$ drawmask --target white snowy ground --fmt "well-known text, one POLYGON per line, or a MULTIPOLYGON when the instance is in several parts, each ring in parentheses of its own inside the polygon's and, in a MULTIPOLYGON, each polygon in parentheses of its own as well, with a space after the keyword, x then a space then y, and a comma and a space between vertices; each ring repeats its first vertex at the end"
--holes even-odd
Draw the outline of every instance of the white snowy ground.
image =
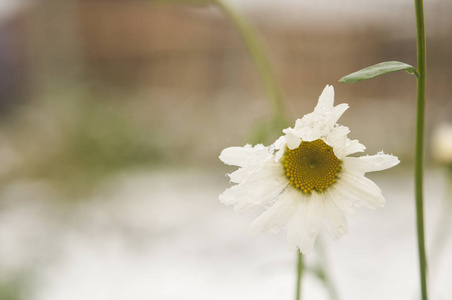
MULTIPOLYGON (((65 208, 42 200, 46 193, 38 184, 22 183, 11 187, 1 193, 0 220, 0 264, 4 277, 30 265, 34 265, 35 290, 33 300, 76 300, 223 299, 294 299, 296 253, 286 250, 285 232, 250 239, 245 236, 251 220, 259 214, 235 215, 231 209, 219 203, 218 196, 227 186, 227 179, 217 171, 168 171, 124 175, 105 186, 95 199, 65 208)), ((329 271, 339 293, 339 299, 380 300, 418 299, 418 276, 412 178, 409 172, 387 171, 371 177, 382 189, 387 201, 385 208, 374 211, 361 208, 356 215, 348 215, 349 231, 339 242, 335 242, 325 235, 321 237, 327 253, 329 271)), ((438 260, 431 262, 431 299, 450 299, 452 288, 450 280, 452 273, 452 237, 449 233, 449 238, 438 260)), ((426 178, 426 215, 428 239, 430 245, 434 227, 441 211, 444 183, 441 172, 429 172, 426 178)), ((320 281, 308 272, 303 281, 303 300, 329 299, 320 281)), ((316 260, 316 253, 307 256, 308 264, 316 260)), ((450 222, 441 224, 448 233, 452 227, 450 222)))

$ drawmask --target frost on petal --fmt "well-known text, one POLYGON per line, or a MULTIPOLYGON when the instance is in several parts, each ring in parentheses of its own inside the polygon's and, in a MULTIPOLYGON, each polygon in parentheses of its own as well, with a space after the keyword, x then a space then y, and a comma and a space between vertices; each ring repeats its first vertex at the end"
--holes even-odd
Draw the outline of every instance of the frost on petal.
POLYGON ((288 246, 292 249, 299 249, 304 254, 308 254, 312 249, 316 238, 322 226, 323 218, 323 196, 313 191, 310 197, 303 197, 288 227, 288 246))
POLYGON ((341 104, 333 108, 334 96, 334 92, 333 88, 327 86, 321 96, 318 104, 313 112, 304 116, 303 118, 297 120, 294 128, 300 138, 304 141, 312 141, 321 138, 325 140, 327 139, 334 129, 337 121, 340 117, 348 108, 348 104, 341 104))
POLYGON ((320 112, 325 110, 329 110, 333 108, 334 100, 334 90, 333 86, 327 85, 326 85, 319 98, 319 100, 317 106, 316 106, 314 111, 316 112, 320 112))
POLYGON ((295 211, 300 201, 302 196, 301 192, 289 186, 283 193, 273 205, 252 223, 248 232, 248 236, 253 236, 260 232, 270 232, 277 233, 282 225, 288 222, 292 215, 295 211))
POLYGON ((355 157, 348 157, 344 158, 344 168, 348 170, 364 173, 384 170, 392 167, 400 163, 399 159, 395 156, 386 154, 376 154, 378 155, 355 157))
POLYGON ((324 137, 328 136, 332 128, 328 123, 326 117, 326 112, 322 113, 312 113, 305 115, 302 119, 298 119, 296 122, 295 129, 299 137, 304 141, 312 141, 324 137))
POLYGON ((301 141, 301 140, 295 129, 291 128, 287 128, 282 131, 286 134, 285 137, 286 142, 289 149, 294 149, 298 147, 300 145, 301 141))
POLYGON ((233 172, 234 173, 227 174, 229 177, 231 182, 236 183, 241 183, 246 181, 252 173, 248 168, 239 168, 239 169, 233 172))
POLYGON ((350 131, 349 127, 343 126, 337 126, 332 129, 330 133, 326 139, 326 143, 331 146, 333 147, 334 152, 335 156, 339 159, 341 159, 346 156, 345 155, 346 146, 347 140, 347 136, 350 131))
POLYGON ((352 173, 344 172, 340 175, 340 179, 335 186, 337 192, 341 194, 342 197, 348 198, 354 201, 356 206, 361 204, 371 209, 374 209, 378 207, 382 207, 385 203, 385 200, 381 193, 380 188, 372 181, 364 176, 357 173, 352 173))
POLYGON ((273 145, 275 153, 275 162, 279 162, 283 155, 287 144, 285 136, 281 136, 273 145))
POLYGON ((235 211, 240 213, 245 212, 257 206, 263 205, 275 199, 288 184, 287 178, 283 175, 281 165, 270 160, 258 171, 255 172, 245 181, 228 189, 219 196, 221 202, 227 205, 234 205, 235 211))
POLYGON ((295 128, 299 134, 300 138, 304 141, 312 141, 318 139, 322 134, 325 129, 322 130, 318 127, 327 127, 315 114, 311 113, 312 114, 305 115, 302 119, 298 119, 296 122, 295 128))
POLYGON ((329 235, 335 240, 338 240, 344 234, 348 231, 347 221, 342 210, 337 207, 332 201, 332 199, 325 197, 324 206, 324 226, 329 235))
POLYGON ((275 154, 275 162, 279 162, 283 155, 285 150, 283 149, 279 149, 275 154))
POLYGON ((221 154, 220 159, 227 164, 240 166, 241 168, 234 172, 228 175, 233 183, 241 183, 245 181, 255 172, 259 171, 266 162, 272 158, 271 151, 269 147, 265 147, 262 145, 257 145, 254 147, 247 145, 244 147, 232 147, 224 149, 221 154))
POLYGON ((275 141, 273 145, 276 150, 281 149, 285 147, 286 145, 286 140, 284 136, 279 137, 276 141, 275 141))

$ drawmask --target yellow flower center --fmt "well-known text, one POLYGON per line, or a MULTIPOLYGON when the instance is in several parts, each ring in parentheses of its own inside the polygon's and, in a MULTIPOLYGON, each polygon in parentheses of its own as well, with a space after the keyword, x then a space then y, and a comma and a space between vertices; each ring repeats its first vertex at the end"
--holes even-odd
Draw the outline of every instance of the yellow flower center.
POLYGON ((291 150, 287 148, 282 160, 282 164, 286 175, 289 180, 291 185, 305 193, 310 193, 313 191, 321 192, 334 183, 341 168, 339 159, 334 154, 333 148, 320 139, 318 139, 311 142, 302 141, 298 148, 291 150))

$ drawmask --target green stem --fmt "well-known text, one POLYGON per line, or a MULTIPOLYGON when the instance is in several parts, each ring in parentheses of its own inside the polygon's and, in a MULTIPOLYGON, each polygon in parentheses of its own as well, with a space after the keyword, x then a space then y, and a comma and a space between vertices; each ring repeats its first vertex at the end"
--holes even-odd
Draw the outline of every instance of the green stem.
POLYGON ((303 254, 298 250, 296 251, 298 252, 297 259, 297 275, 296 294, 296 300, 300 300, 301 298, 301 281, 303 273, 303 254))
POLYGON ((276 81, 271 70, 270 64, 266 56, 261 43, 252 27, 248 24, 244 18, 243 18, 221 0, 213 0, 222 10, 236 28, 241 37, 245 43, 250 54, 254 62, 263 85, 268 98, 270 100, 274 114, 276 119, 286 121, 285 114, 283 107, 281 96, 276 84, 276 81))
POLYGON ((417 34, 417 66, 419 75, 420 75, 417 81, 417 102, 416 125, 415 163, 415 188, 416 212, 419 258, 420 270, 420 276, 422 299, 427 300, 427 290, 426 269, 427 265, 425 245, 424 230, 423 201, 423 159, 424 137, 425 94, 426 70, 426 49, 425 34, 424 15, 423 0, 415 0, 415 7, 417 34))

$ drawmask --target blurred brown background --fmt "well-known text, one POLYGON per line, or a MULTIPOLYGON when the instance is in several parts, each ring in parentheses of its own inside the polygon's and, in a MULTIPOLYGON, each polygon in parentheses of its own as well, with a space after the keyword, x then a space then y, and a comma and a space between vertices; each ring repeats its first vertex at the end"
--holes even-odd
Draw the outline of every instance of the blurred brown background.
MULTIPOLYGON (((164 153, 183 151, 175 156, 190 161, 213 156, 228 144, 244 144, 253 121, 269 118, 269 107, 252 61, 236 30, 214 5, 160 4, 150 1, 48 1, 32 2, 1 22, 2 42, 2 74, 1 101, 4 109, 33 101, 44 90, 46 94, 59 88, 66 98, 66 88, 90 91, 99 102, 121 101, 124 107, 139 106, 134 113, 142 114, 143 124, 165 141, 156 142, 164 153)), ((321 3, 310 8, 303 3, 287 9, 293 3, 272 7, 249 3, 241 12, 258 31, 267 52, 288 111, 293 120, 310 111, 324 86, 332 83, 336 89, 337 101, 352 104, 342 123, 352 128, 352 136, 361 140, 374 152, 383 149, 411 159, 414 119, 415 79, 403 73, 391 74, 374 80, 353 85, 338 84, 338 79, 363 67, 383 61, 397 60, 416 65, 414 13, 411 4, 396 1, 371 5, 361 2, 324 9, 321 3)), ((427 131, 438 121, 450 119, 450 77, 452 20, 447 17, 452 11, 452 5, 446 1, 432 1, 426 8, 428 39, 428 104, 427 131)))

